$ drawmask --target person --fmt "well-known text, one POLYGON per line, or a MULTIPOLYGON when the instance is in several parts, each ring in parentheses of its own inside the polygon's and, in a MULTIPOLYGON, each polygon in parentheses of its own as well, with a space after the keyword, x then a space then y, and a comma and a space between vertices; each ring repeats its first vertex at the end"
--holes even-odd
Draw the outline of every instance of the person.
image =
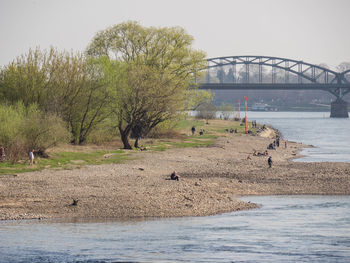
POLYGON ((34 149, 29 152, 29 157, 30 165, 32 166, 34 162, 34 149))
POLYGON ((170 175, 170 179, 173 180, 179 181, 179 177, 174 169, 174 172, 170 175))
POLYGON ((0 149, 0 155, 1 161, 4 161, 5 159, 5 150, 3 146, 1 146, 0 149))
POLYGON ((192 134, 193 135, 194 135, 196 130, 195 127, 196 126, 192 126, 191 130, 192 134))
POLYGON ((275 149, 274 145, 272 144, 274 143, 270 143, 268 147, 266 148, 269 149, 275 149))
POLYGON ((272 166, 272 158, 273 157, 269 156, 268 161, 269 168, 273 167, 272 166))
POLYGON ((247 159, 247 160, 251 160, 250 154, 248 154, 247 159))
POLYGON ((264 155, 267 156, 268 155, 268 151, 266 150, 265 149, 264 155))
POLYGON ((287 148, 287 141, 285 141, 285 148, 287 148))

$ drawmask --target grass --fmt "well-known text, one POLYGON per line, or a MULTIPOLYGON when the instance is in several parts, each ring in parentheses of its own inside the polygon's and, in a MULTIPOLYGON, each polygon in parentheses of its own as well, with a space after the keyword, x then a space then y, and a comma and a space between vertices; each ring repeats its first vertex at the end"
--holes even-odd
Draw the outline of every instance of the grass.
MULTIPOLYGON (((115 150, 104 147, 98 147, 95 145, 82 147, 76 146, 72 146, 65 149, 57 149, 51 152, 49 158, 36 158, 34 166, 29 166, 29 161, 22 161, 18 163, 12 164, 8 162, 0 162, 0 175, 11 174, 15 174, 32 171, 39 171, 45 169, 75 169, 87 165, 94 165, 116 163, 122 163, 129 159, 134 158, 128 153, 135 153, 137 150, 130 151, 126 150, 115 150)), ((226 120, 209 120, 209 125, 203 120, 197 120, 193 118, 188 118, 178 122, 175 128, 176 138, 156 139, 145 139, 141 141, 144 147, 149 151, 164 151, 173 148, 198 147, 208 147, 214 144, 216 138, 230 135, 225 129, 237 129, 236 137, 245 132, 245 128, 238 121, 226 120), (191 129, 192 125, 196 127, 196 133, 192 136, 191 129), (199 130, 204 130, 204 135, 199 135, 199 130)), ((255 134, 256 130, 248 127, 255 134)))
POLYGON ((60 152, 51 154, 49 158, 36 158, 34 166, 29 166, 29 161, 24 162, 24 161, 14 164, 7 162, 0 162, 0 175, 9 174, 14 174, 32 171, 37 171, 45 169, 71 169, 78 168, 85 165, 93 165, 115 163, 121 163, 126 160, 132 158, 125 151, 121 150, 108 151, 106 150, 99 150, 92 152, 60 152))

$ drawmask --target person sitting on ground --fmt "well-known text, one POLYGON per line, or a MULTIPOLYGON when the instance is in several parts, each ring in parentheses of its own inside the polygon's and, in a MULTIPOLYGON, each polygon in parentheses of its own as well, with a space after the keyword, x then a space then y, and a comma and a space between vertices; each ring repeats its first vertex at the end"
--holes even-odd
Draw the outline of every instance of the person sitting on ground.
POLYGON ((265 149, 264 155, 267 156, 268 155, 268 151, 266 150, 265 149))
POLYGON ((247 159, 247 160, 251 160, 250 154, 248 154, 247 159))
POLYGON ((199 134, 201 137, 204 133, 205 132, 201 129, 199 133, 199 134))
POLYGON ((257 156, 258 155, 256 150, 254 150, 253 156, 257 156))
POLYGON ((179 177, 174 169, 174 172, 170 175, 170 179, 173 180, 179 181, 179 177))

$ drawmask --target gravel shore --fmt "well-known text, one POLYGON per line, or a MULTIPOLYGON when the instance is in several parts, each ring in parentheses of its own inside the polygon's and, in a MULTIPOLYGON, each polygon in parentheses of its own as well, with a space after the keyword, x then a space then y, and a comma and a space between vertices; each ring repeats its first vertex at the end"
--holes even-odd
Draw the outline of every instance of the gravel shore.
POLYGON ((122 219, 159 217, 204 216, 259 207, 259 204, 247 203, 239 200, 240 195, 278 195, 311 194, 346 195, 350 194, 350 163, 310 163, 294 162, 290 159, 297 157, 303 145, 290 141, 285 149, 283 140, 277 149, 268 151, 274 161, 271 169, 267 164, 267 156, 253 156, 253 151, 264 152, 268 144, 272 142, 274 133, 270 128, 260 136, 230 134, 217 140, 212 147, 171 149, 164 152, 143 152, 135 153, 135 159, 124 164, 119 164, 88 166, 72 170, 47 170, 8 176, 0 176, 0 220, 55 218, 83 218, 98 219, 107 218, 122 219), (176 170, 180 177, 179 181, 169 180, 171 172, 176 170))

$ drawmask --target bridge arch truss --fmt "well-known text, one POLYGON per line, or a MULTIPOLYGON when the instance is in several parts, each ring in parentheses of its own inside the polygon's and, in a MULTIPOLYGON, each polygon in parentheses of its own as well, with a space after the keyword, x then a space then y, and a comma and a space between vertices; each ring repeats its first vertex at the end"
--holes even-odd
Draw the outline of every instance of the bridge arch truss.
POLYGON ((245 56, 232 56, 211 58, 207 59, 207 65, 205 77, 197 81, 202 88, 211 89, 279 89, 283 90, 294 89, 304 89, 325 90, 340 98, 350 92, 350 70, 339 73, 319 65, 315 65, 301 61, 291 59, 266 56, 256 56, 249 55, 245 56), (270 71, 265 71, 267 67, 270 71))

